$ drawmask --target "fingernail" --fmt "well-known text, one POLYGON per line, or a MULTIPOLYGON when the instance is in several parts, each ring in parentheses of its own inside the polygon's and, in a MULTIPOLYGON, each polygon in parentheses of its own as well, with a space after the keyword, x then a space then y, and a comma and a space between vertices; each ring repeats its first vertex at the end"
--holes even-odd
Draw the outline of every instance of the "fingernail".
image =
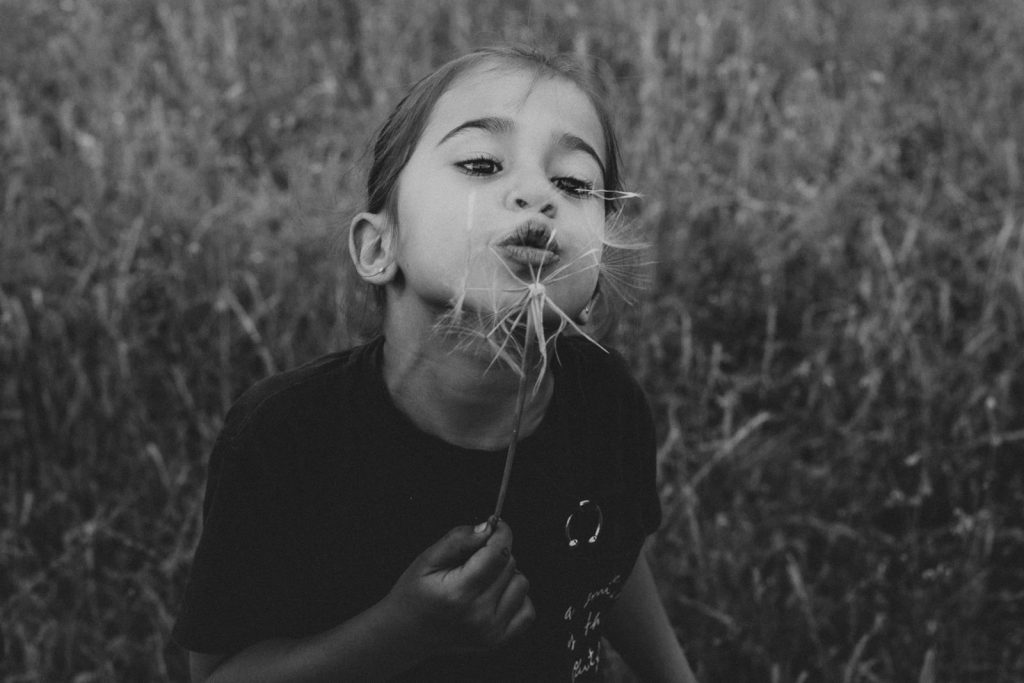
POLYGON ((484 533, 489 527, 489 521, 484 521, 476 526, 473 531, 478 534, 484 533))

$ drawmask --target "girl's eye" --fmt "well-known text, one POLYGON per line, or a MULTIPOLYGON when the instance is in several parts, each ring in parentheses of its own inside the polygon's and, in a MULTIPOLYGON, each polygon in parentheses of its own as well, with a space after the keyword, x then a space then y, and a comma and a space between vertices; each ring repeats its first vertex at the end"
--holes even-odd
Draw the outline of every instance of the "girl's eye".
POLYGON ((470 159, 456 163, 456 166, 462 170, 466 174, 474 176, 483 176, 492 175, 501 171, 502 167, 501 163, 493 159, 485 157, 470 159))
POLYGON ((580 198, 593 197, 593 183, 589 181, 571 177, 557 177, 552 180, 553 184, 561 191, 572 198, 580 198))

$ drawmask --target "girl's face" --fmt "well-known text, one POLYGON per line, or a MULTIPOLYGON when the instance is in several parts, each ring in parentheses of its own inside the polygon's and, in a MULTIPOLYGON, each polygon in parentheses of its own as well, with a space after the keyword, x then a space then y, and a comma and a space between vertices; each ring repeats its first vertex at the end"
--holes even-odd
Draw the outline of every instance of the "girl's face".
POLYGON ((520 299, 530 283, 543 283, 552 302, 572 317, 584 307, 595 291, 604 234, 604 203, 592 190, 603 190, 605 141, 597 115, 586 95, 570 82, 507 66, 482 66, 462 76, 439 98, 411 158, 399 177, 397 204, 398 235, 395 262, 403 275, 388 302, 389 314, 409 305, 435 312, 447 310, 454 304, 482 313, 494 312, 520 299))

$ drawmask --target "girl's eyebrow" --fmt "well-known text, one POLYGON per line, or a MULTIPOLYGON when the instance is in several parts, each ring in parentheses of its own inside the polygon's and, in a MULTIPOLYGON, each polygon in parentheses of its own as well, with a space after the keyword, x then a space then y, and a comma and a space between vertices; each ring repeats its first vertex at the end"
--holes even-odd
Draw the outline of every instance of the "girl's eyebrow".
POLYGON ((601 171, 601 176, 606 177, 605 167, 597 153, 591 145, 581 138, 571 133, 563 133, 557 141, 558 146, 574 151, 579 151, 587 154, 593 158, 601 171))
POLYGON ((448 132, 439 142, 437 146, 444 144, 445 142, 459 134, 472 129, 479 129, 492 134, 506 134, 512 132, 515 127, 514 122, 507 118, 495 117, 485 117, 477 119, 469 120, 457 126, 448 132))
MULTIPOLYGON (((458 125, 443 136, 436 146, 440 146, 457 135, 475 129, 498 135, 512 133, 515 128, 515 124, 511 119, 500 117, 484 117, 476 119, 469 120, 458 125)), ((588 143, 578 136, 571 133, 564 133, 555 141, 558 146, 568 150, 582 152, 592 157, 600 169, 603 178, 605 175, 605 167, 595 149, 588 143)))

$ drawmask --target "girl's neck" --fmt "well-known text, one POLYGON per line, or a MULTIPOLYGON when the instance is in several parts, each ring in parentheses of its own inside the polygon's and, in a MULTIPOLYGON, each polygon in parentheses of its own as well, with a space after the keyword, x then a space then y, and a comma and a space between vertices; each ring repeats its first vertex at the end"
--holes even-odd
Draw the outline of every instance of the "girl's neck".
MULTIPOLYGON (((430 330, 421 335, 407 335, 389 325, 385 329, 383 369, 385 383, 395 404, 419 428, 457 446, 480 450, 501 450, 509 444, 520 379, 519 375, 501 362, 491 363, 493 357, 480 348, 483 344, 471 343, 430 330)), ((529 377, 526 384, 527 396, 519 432, 520 439, 533 432, 543 419, 553 391, 553 379, 548 371, 535 395, 536 377, 529 377)))

